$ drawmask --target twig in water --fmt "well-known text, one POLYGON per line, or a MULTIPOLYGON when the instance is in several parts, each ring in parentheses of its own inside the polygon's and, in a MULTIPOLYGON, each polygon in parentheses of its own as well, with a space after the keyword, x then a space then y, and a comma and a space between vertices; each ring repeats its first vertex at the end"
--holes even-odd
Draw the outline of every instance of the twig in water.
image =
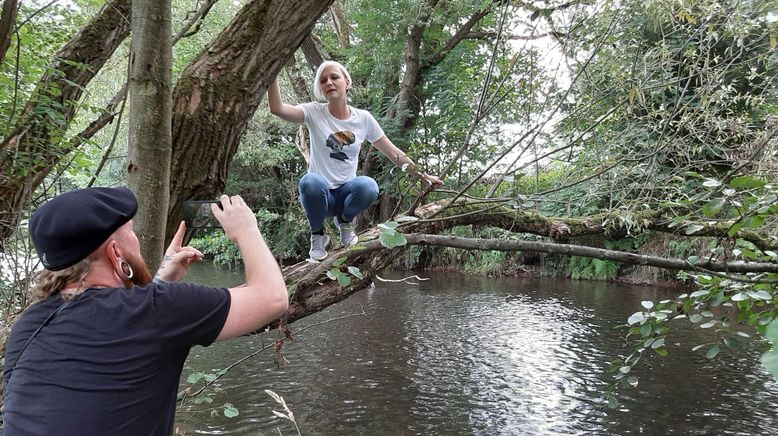
POLYGON ((417 275, 407 277, 400 279, 385 279, 377 275, 374 277, 381 282, 397 283, 401 282, 413 285, 417 285, 420 283, 415 283, 408 281, 414 279, 419 281, 423 281, 430 280, 430 278, 422 278, 417 275))

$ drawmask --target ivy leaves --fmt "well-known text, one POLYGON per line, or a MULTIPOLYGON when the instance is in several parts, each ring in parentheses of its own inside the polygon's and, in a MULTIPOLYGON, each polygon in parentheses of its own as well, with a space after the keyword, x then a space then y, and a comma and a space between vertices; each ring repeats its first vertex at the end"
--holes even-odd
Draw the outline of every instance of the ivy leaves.
POLYGON ((405 245, 407 241, 403 235, 395 229, 399 226, 399 222, 388 221, 378 225, 379 233, 379 240, 383 246, 389 249, 405 245))
MULTIPOLYGON (((191 385, 195 385, 202 381, 206 387, 210 385, 227 372, 227 369, 222 369, 214 373, 193 372, 188 376, 186 382, 191 385)), ((221 408, 222 413, 225 417, 232 418, 239 415, 239 410, 231 403, 227 402, 222 405, 221 408)), ((197 405, 213 404, 213 398, 207 395, 203 395, 199 394, 195 394, 193 402, 197 405)), ((219 414, 217 406, 211 410, 211 416, 215 416, 219 414)))
MULTIPOLYGON (((407 241, 403 234, 397 231, 397 227, 403 222, 408 222, 418 220, 414 217, 402 217, 396 221, 388 221, 377 226, 379 230, 379 241, 385 248, 390 249, 406 245, 407 241)), ((341 287, 345 287, 350 285, 352 280, 352 276, 362 280, 365 277, 362 273, 356 266, 348 266, 344 272, 342 267, 348 258, 342 257, 335 260, 332 267, 326 274, 329 279, 336 280, 341 287)))
POLYGON ((339 257, 333 264, 333 268, 326 272, 327 277, 333 280, 337 280, 341 287, 345 287, 351 285, 351 275, 360 279, 364 278, 364 276, 358 268, 354 266, 348 266, 347 269, 348 274, 345 272, 341 271, 340 267, 344 264, 347 259, 346 257, 339 257))

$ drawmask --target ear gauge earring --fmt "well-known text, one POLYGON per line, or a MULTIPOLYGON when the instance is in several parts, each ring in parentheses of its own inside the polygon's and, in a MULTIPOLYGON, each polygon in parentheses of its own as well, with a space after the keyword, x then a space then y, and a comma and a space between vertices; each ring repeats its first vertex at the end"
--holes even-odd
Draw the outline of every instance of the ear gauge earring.
POLYGON ((120 268, 120 278, 123 280, 129 280, 133 278, 134 274, 134 272, 131 266, 126 260, 122 259, 119 264, 120 268))

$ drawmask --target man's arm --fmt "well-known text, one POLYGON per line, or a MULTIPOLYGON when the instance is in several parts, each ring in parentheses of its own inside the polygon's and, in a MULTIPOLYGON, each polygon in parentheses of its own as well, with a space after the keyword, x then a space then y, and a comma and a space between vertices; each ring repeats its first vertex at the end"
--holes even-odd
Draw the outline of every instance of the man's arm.
POLYGON ((255 215, 246 205, 241 197, 222 195, 220 199, 223 209, 211 204, 213 214, 221 223, 227 237, 238 245, 244 265, 246 284, 240 287, 230 288, 231 300, 230 308, 224 325, 216 340, 222 340, 240 336, 254 331, 283 315, 288 309, 288 295, 281 271, 258 229, 255 215))
POLYGON ((297 123, 303 123, 305 120, 303 111, 300 107, 287 104, 282 101, 279 87, 277 81, 275 80, 268 86, 268 104, 271 113, 287 121, 297 123))

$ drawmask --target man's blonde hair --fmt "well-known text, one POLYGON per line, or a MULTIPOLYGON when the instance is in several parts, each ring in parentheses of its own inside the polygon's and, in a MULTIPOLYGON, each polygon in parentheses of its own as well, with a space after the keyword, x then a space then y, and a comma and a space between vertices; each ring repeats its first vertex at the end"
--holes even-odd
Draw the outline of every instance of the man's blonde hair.
POLYGON ((73 265, 59 271, 52 271, 44 269, 37 277, 36 284, 33 290, 33 296, 36 301, 45 299, 52 295, 57 294, 67 283, 77 282, 81 283, 81 287, 86 287, 85 282, 85 278, 90 271, 92 261, 90 256, 73 265))

